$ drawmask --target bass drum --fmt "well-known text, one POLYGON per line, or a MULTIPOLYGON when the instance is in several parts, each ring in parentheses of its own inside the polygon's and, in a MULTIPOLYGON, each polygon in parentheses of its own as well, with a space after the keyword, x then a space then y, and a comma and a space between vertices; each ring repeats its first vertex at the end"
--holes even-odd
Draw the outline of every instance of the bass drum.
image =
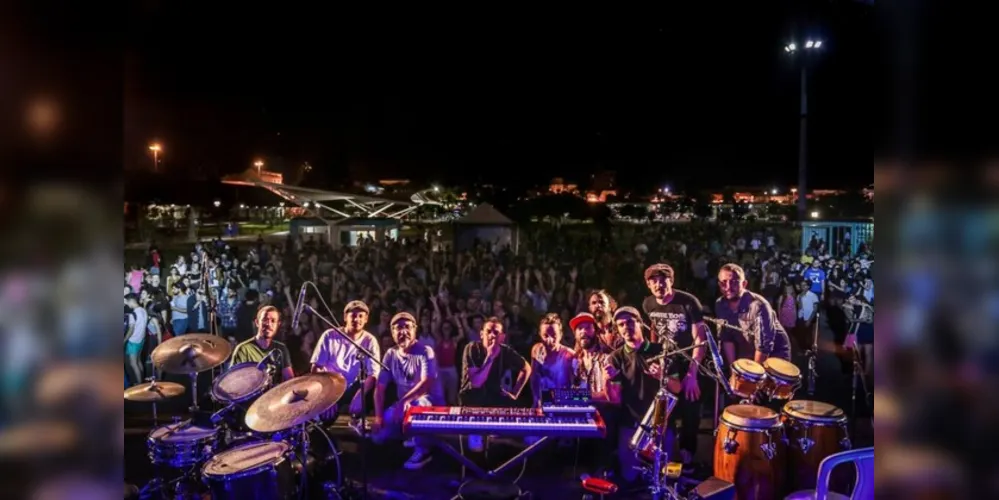
POLYGON ((753 405, 734 405, 725 409, 721 416, 716 435, 714 454, 714 476, 734 484, 737 498, 741 500, 767 500, 779 498, 784 489, 786 470, 786 454, 780 416, 771 409, 753 405))
POLYGON ((218 500, 291 500, 296 496, 296 476, 292 461, 293 455, 289 443, 265 441, 261 442, 244 444, 221 453, 206 462, 202 469, 202 477, 211 492, 211 498, 218 500))
MULTIPOLYGON (((819 465, 828 456, 841 451, 849 450, 852 446, 847 431, 848 420, 846 414, 840 408, 823 402, 799 400, 790 402, 783 407, 782 414, 789 450, 789 491, 809 490, 815 489, 819 465)), ((836 492, 846 492, 852 477, 849 466, 835 469, 829 487, 836 492)))

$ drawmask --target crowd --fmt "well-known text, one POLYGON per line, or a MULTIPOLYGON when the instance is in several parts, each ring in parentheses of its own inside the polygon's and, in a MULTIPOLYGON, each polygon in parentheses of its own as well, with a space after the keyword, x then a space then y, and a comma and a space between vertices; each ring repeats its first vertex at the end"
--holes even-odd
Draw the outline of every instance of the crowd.
MULTIPOLYGON (((848 240, 833 248, 816 238, 802 251, 799 237, 787 228, 763 225, 693 223, 650 226, 616 226, 603 233, 570 227, 522 231, 519 256, 507 248, 491 253, 485 244, 458 252, 426 231, 426 237, 376 243, 368 240, 355 247, 332 248, 311 238, 289 238, 281 244, 268 244, 262 239, 237 246, 218 239, 196 243, 190 252, 173 256, 167 263, 154 243, 146 253, 144 262, 131 262, 125 274, 125 330, 132 333, 125 341, 127 374, 133 383, 149 373, 148 354, 157 342, 176 334, 215 331, 238 342, 252 338, 255 313, 263 305, 275 305, 284 317, 278 337, 288 344, 296 373, 307 373, 314 346, 327 325, 307 309, 295 330, 290 320, 301 285, 310 281, 306 296, 313 309, 325 313, 328 307, 337 320, 347 303, 360 299, 371 309, 368 330, 381 342, 384 352, 393 345, 389 322, 395 313, 406 310, 416 317, 420 339, 436 349, 447 400, 455 404, 463 345, 475 341, 486 317, 497 316, 506 325, 506 343, 527 357, 537 340, 539 320, 553 312, 566 325, 577 312, 586 311, 592 290, 607 290, 619 305, 639 305, 648 293, 641 274, 649 265, 665 261, 675 269, 675 287, 689 291, 709 306, 718 295, 717 272, 726 263, 737 263, 747 271, 750 289, 770 300, 798 350, 811 346, 810 331, 820 309, 828 313, 821 326, 832 329, 839 344, 873 345, 873 254, 865 241, 854 254, 848 240)), ((571 334, 562 341, 572 344, 571 334)))

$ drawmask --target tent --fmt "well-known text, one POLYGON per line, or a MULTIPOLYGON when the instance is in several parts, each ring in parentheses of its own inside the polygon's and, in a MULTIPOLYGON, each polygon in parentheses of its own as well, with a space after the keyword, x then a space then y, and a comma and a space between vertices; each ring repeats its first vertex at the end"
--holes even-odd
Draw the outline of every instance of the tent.
POLYGON ((456 250, 461 251, 472 248, 477 240, 482 243, 492 245, 492 251, 497 252, 508 245, 517 254, 519 242, 519 232, 515 223, 488 203, 483 203, 474 208, 470 213, 455 222, 454 233, 454 244, 456 250))

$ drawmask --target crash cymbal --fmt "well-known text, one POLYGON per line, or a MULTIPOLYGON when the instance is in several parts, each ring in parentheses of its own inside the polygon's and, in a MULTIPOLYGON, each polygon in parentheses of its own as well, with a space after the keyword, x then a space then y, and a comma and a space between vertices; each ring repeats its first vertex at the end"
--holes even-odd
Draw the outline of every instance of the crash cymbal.
POLYGON ((298 377, 279 384, 265 393, 252 404, 246 414, 245 423, 253 431, 266 433, 282 431, 302 424, 320 415, 331 408, 345 392, 347 385, 344 377, 336 373, 315 373, 298 377))
POLYGON ((181 395, 185 392, 184 386, 173 382, 158 381, 132 386, 124 391, 124 399, 139 402, 157 402, 181 395))
POLYGON ((151 358, 154 364, 166 373, 177 374, 192 374, 211 369, 222 364, 231 354, 233 347, 225 338, 216 335, 206 334, 185 334, 173 338, 164 342, 153 350, 151 358))

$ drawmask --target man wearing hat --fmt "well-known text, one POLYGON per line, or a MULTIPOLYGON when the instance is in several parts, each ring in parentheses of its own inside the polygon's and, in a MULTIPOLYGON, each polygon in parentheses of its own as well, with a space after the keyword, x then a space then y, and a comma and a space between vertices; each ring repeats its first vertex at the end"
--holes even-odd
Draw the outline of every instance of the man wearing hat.
MULTIPOLYGON (((374 398, 375 414, 373 441, 383 443, 388 440, 401 438, 403 417, 410 406, 431 406, 444 404, 443 392, 438 379, 438 364, 432 348, 418 340, 416 319, 409 312, 400 312, 391 319, 390 324, 393 340, 397 344, 386 352, 383 362, 385 369, 380 372, 374 398), (384 407, 385 393, 390 382, 395 382, 398 401, 386 410, 384 407)), ((404 443, 415 448, 413 455, 405 462, 404 467, 411 470, 420 469, 431 460, 432 442, 422 437, 417 437, 404 443)))
MULTIPOLYGON (((674 288, 674 271, 669 265, 660 263, 648 267, 644 274, 646 284, 652 295, 643 300, 643 308, 650 321, 652 342, 663 343, 669 351, 688 348, 705 342, 710 332, 703 319, 703 307, 699 300, 690 293, 674 288)), ((680 457, 687 473, 693 472, 693 458, 696 451, 701 411, 701 393, 698 377, 699 363, 704 359, 706 347, 695 347, 691 354, 692 362, 685 356, 675 356, 670 359, 669 368, 671 377, 675 375, 683 384, 676 410, 671 414, 669 425, 671 432, 675 432, 677 419, 682 419, 683 424, 680 439, 680 457)))
MULTIPOLYGON (((575 353, 572 360, 574 379, 573 386, 579 388, 588 388, 595 403, 607 427, 607 438, 599 440, 588 440, 580 443, 585 449, 584 456, 594 457, 590 465, 600 468, 610 468, 614 459, 618 439, 617 417, 620 409, 611 403, 620 401, 620 384, 608 382, 605 378, 610 355, 602 350, 602 344, 597 334, 598 327, 596 318, 591 313, 583 312, 571 319, 569 325, 575 336, 575 353)), ((600 474, 592 474, 599 477, 600 474)))
MULTIPOLYGON (((629 482, 635 481, 638 477, 637 467, 641 465, 629 443, 644 415, 654 402, 661 385, 662 364, 660 360, 653 360, 663 354, 664 350, 661 344, 648 342, 644 335, 640 312, 631 306, 618 308, 613 315, 613 320, 619 334, 624 340, 624 346, 612 353, 605 371, 606 380, 620 385, 619 399, 613 402, 621 404, 618 440, 618 457, 620 461, 622 477, 629 482)), ((667 382, 668 391, 675 394, 682 389, 680 381, 670 378, 667 382)))
MULTIPOLYGON (((374 387, 381 368, 375 361, 363 355, 359 356, 358 349, 339 332, 329 329, 320 336, 311 359, 312 372, 334 372, 343 375, 348 385, 348 389, 341 401, 341 406, 324 416, 328 419, 333 419, 340 411, 344 410, 343 405, 349 405, 347 409, 351 415, 360 416, 361 410, 361 398, 367 396, 374 387), (362 381, 358 380, 361 369, 362 357, 365 364, 367 378, 362 381)), ((348 303, 345 307, 342 333, 372 354, 377 358, 381 358, 381 351, 377 339, 365 329, 368 320, 369 308, 364 302, 357 300, 348 303)))

